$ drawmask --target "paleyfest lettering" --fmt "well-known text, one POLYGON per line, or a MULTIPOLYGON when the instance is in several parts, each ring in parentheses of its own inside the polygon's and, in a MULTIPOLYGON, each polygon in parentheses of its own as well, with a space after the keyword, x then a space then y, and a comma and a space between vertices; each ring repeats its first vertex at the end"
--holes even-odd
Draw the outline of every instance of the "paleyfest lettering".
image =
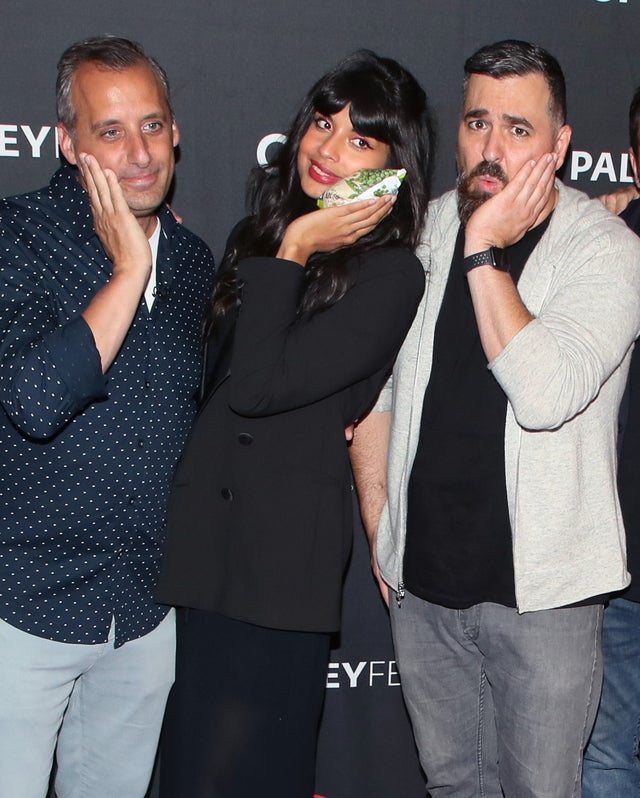
POLYGON ((267 154, 269 147, 274 144, 283 144, 286 140, 286 136, 281 133, 271 133, 266 135, 259 141, 256 152, 256 158, 259 166, 264 167, 268 165, 269 161, 267 154))
POLYGON ((19 157, 25 155, 40 159, 44 142, 53 144, 55 158, 59 157, 57 129, 53 126, 41 126, 38 130, 28 125, 6 124, 0 124, 0 157, 19 157))
POLYGON ((570 169, 570 179, 575 182, 581 174, 589 173, 589 181, 595 181, 602 177, 606 177, 612 182, 629 183, 633 182, 633 176, 631 172, 628 153, 623 153, 618 156, 608 152, 601 152, 594 163, 594 156, 586 151, 573 150, 571 154, 570 169), (619 166, 618 171, 615 166, 619 166))
POLYGON ((336 689, 342 687, 354 688, 359 687, 372 687, 377 684, 387 687, 393 687, 400 686, 400 680, 395 661, 381 661, 360 661, 356 663, 344 662, 329 662, 326 685, 327 689, 336 689))

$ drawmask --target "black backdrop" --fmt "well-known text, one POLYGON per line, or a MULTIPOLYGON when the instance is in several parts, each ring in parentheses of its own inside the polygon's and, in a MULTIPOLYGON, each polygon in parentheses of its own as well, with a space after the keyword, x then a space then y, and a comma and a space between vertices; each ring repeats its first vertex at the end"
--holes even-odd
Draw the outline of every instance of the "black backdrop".
MULTIPOLYGON (((634 54, 640 30, 640 0, 367 0, 265 0, 256 3, 245 0, 110 0, 109 4, 90 0, 3 0, 0 4, 1 99, 0 106, 0 194, 18 193, 43 185, 57 166, 54 100, 55 63, 63 49, 77 39, 108 32, 139 40, 168 70, 182 138, 173 201, 188 226, 203 237, 219 257, 232 224, 243 214, 244 180, 269 136, 281 133, 308 87, 337 60, 356 48, 367 47, 402 61, 426 87, 438 120, 439 142, 435 187, 438 193, 453 185, 456 119, 464 59, 479 46, 506 37, 522 38, 542 44, 559 58, 567 77, 573 145, 564 173, 565 181, 593 195, 608 191, 619 182, 628 182, 626 111, 633 89, 640 81, 640 64, 634 54)), ((417 798, 425 793, 402 703, 385 614, 369 572, 366 547, 360 531, 347 580, 343 632, 333 652, 327 679, 327 700, 320 740, 317 793, 325 798, 417 798)))

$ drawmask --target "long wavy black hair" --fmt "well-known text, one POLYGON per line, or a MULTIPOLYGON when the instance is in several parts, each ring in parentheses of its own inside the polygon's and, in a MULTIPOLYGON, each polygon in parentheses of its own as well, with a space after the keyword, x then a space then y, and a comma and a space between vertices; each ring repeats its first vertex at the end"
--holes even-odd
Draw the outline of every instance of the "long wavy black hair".
POLYGON ((220 267, 220 276, 213 293, 205 325, 208 334, 237 301, 239 289, 235 270, 238 261, 249 256, 275 256, 287 227, 296 217, 315 209, 315 202, 302 192, 297 166, 299 144, 316 115, 334 115, 348 105, 351 122, 355 130, 389 145, 388 168, 406 168, 407 175, 391 213, 369 233, 350 246, 331 253, 313 253, 305 267, 305 285, 299 303, 300 315, 327 308, 341 298, 349 287, 345 260, 376 247, 397 245, 415 249, 420 237, 429 201, 434 142, 433 124, 426 94, 414 77, 394 60, 380 57, 369 50, 359 50, 344 59, 313 86, 305 98, 273 163, 266 168, 254 170, 249 180, 248 199, 250 215, 232 234, 220 267))

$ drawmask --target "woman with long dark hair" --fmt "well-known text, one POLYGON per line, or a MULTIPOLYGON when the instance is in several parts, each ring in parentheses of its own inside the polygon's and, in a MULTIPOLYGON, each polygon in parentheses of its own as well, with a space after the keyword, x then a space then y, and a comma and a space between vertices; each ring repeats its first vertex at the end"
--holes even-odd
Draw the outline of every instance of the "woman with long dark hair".
POLYGON ((161 798, 243 798, 247 797, 308 798, 313 794, 317 730, 324 696, 330 636, 339 626, 343 574, 352 542, 352 498, 345 429, 368 411, 391 368, 424 290, 424 272, 415 254, 428 204, 432 135, 426 96, 416 80, 396 62, 361 50, 341 62, 311 88, 273 165, 253 176, 250 216, 235 229, 228 244, 206 323, 207 353, 199 415, 175 476, 166 555, 158 592, 159 600, 179 607, 176 682, 170 699, 163 732, 161 798), (396 198, 387 197, 319 210, 315 202, 327 187, 363 168, 405 168, 408 175, 396 198))

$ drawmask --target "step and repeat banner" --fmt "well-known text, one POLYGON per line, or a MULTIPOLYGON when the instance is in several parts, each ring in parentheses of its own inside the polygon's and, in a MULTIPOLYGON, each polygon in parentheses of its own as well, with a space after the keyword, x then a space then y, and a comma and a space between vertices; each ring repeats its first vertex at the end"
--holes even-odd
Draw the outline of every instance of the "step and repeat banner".
MULTIPOLYGON (((455 181, 455 140, 464 59, 480 46, 504 38, 522 38, 541 44, 557 56, 566 74, 573 143, 563 174, 565 182, 595 196, 631 182, 627 148, 627 108, 635 86, 640 84, 640 59, 636 53, 640 23, 640 0, 395 0, 324 0, 316 3, 297 0, 180 0, 112 0, 107 4, 90 0, 2 0, 0 7, 0 194, 21 193, 47 183, 59 160, 55 128, 54 86, 58 56, 74 40, 110 32, 140 41, 168 70, 181 139, 172 203, 187 225, 205 239, 219 258, 229 230, 244 213, 245 180, 250 169, 267 158, 310 85, 340 58, 363 46, 400 61, 416 75, 428 93, 438 123, 438 140, 435 191, 440 194, 455 181)), ((326 705, 320 739, 316 793, 325 798, 421 798, 424 786, 404 709, 389 633, 387 616, 369 571, 367 550, 355 507, 356 539, 346 586, 343 630, 334 647, 327 675, 326 705)))

